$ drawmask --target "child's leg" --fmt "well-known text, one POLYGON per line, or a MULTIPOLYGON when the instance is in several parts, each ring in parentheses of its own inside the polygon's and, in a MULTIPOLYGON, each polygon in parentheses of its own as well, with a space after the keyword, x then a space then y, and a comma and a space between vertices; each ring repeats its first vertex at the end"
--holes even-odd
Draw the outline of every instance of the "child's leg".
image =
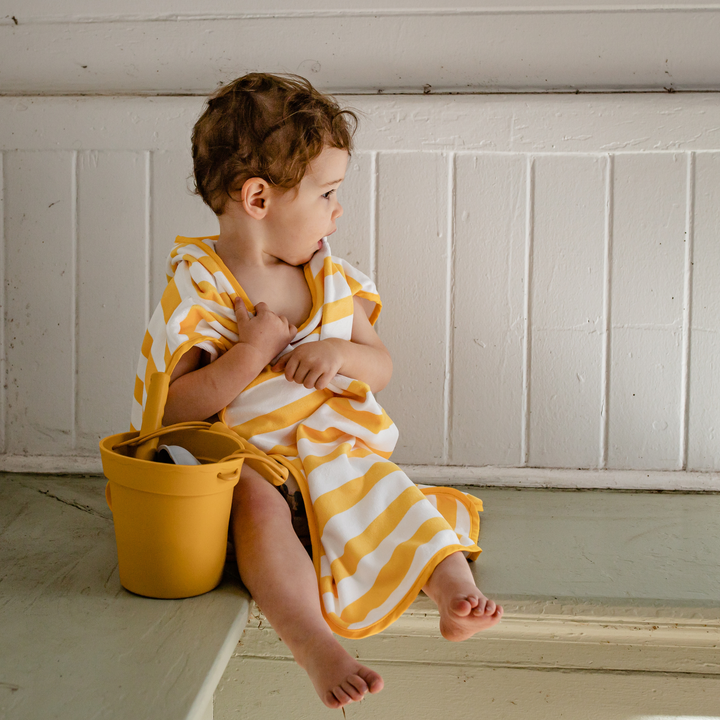
POLYGON ((232 529, 239 572, 244 583, 272 626, 291 651, 299 665, 305 669, 322 701, 330 708, 336 708, 361 699, 366 692, 380 692, 384 681, 377 673, 362 665, 349 655, 336 640, 322 615, 316 575, 310 558, 293 530, 289 508, 279 491, 250 468, 244 467, 233 497, 232 529))
POLYGON ((440 632, 447 640, 463 641, 476 633, 497 623, 503 615, 503 609, 493 601, 486 598, 477 586, 467 560, 461 552, 455 552, 438 564, 423 590, 437 605, 440 612, 440 632))

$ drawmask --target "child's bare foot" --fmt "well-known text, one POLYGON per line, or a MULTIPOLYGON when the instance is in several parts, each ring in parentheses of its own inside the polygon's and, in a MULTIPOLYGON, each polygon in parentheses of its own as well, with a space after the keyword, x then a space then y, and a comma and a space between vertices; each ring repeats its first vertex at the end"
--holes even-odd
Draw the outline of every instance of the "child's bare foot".
POLYGON ((475 584, 473 576, 462 553, 454 553, 437 566, 424 590, 436 603, 440 612, 440 631, 444 638, 451 641, 461 641, 498 623, 503 615, 503 608, 485 597, 475 584))
POLYGON ((383 689, 384 683, 382 678, 379 674, 363 665, 349 655, 333 637, 329 636, 313 643, 300 664, 307 672, 320 698, 326 706, 333 709, 340 708, 352 702, 361 701, 366 693, 376 693, 383 689))
POLYGON ((450 598, 447 603, 438 604, 440 612, 440 631, 444 638, 451 641, 462 641, 481 631, 495 625, 502 617, 503 609, 493 601, 488 599, 474 586, 466 593, 461 592, 450 598))

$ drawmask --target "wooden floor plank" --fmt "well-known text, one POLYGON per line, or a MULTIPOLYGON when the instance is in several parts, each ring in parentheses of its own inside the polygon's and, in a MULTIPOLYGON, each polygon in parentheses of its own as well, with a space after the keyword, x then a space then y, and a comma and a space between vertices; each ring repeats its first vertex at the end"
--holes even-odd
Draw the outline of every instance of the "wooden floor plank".
POLYGON ((104 480, 97 478, 54 478, 50 476, 1 476, 0 485, 0 717, 10 720, 88 720, 96 718, 107 720, 179 720, 201 716, 245 625, 249 600, 235 576, 213 592, 186 600, 157 600, 136 596, 123 589, 119 583, 112 517, 103 497, 104 480))

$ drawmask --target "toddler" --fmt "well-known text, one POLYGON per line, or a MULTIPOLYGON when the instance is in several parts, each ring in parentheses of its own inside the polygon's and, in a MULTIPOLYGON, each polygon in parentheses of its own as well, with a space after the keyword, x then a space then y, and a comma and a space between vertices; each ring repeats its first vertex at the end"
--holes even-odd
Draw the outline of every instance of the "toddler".
POLYGON ((336 195, 346 173, 357 117, 298 77, 251 73, 221 88, 209 101, 192 134, 196 190, 219 218, 219 236, 177 239, 168 262, 168 286, 145 336, 133 403, 133 427, 140 428, 148 379, 158 370, 172 376, 163 424, 216 417, 277 462, 282 479, 247 460, 234 492, 231 525, 240 576, 256 602, 308 675, 325 706, 338 708, 383 689, 382 676, 346 653, 332 632, 355 639, 380 631, 401 615, 422 588, 439 608, 441 634, 449 640, 460 641, 500 621, 502 609, 478 590, 467 560, 477 558, 480 500, 453 489, 416 486, 388 459, 398 436, 394 425, 373 396, 390 381, 393 361, 373 327, 382 306, 373 282, 354 267, 331 255, 328 242, 343 211, 336 195))

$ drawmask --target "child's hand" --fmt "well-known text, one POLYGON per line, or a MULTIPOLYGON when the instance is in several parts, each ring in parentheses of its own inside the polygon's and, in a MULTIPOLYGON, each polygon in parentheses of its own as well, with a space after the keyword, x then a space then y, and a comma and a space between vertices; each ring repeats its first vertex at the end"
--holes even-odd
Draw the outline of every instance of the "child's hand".
POLYGON ((284 373, 287 380, 302 384, 307 388, 325 389, 339 371, 343 363, 343 355, 339 345, 331 340, 323 340, 323 341, 311 342, 301 345, 281 358, 272 366, 271 370, 284 373))
POLYGON ((241 298, 236 298, 234 304, 238 330, 238 342, 253 346, 260 352, 266 364, 282 350, 287 346, 297 333, 297 328, 293 325, 283 316, 279 316, 272 312, 263 301, 256 304, 256 316, 250 316, 241 298))

